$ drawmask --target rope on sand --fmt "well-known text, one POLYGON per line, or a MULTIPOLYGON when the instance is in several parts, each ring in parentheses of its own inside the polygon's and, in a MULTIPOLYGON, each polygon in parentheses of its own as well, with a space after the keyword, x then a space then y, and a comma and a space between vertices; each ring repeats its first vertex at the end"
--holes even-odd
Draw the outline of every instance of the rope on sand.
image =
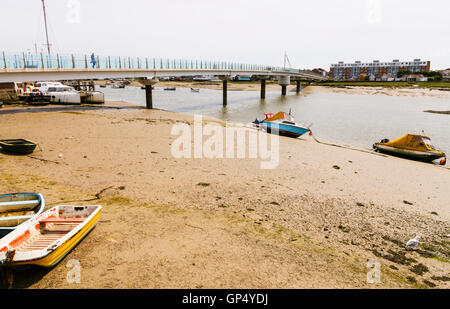
POLYGON ((311 136, 314 140, 316 142, 320 144, 347 149, 358 151, 366 153, 383 157, 389 157, 386 155, 367 150, 361 149, 356 148, 344 145, 335 144, 333 143, 323 142, 319 140, 314 136, 312 131, 309 132, 311 132, 311 136))

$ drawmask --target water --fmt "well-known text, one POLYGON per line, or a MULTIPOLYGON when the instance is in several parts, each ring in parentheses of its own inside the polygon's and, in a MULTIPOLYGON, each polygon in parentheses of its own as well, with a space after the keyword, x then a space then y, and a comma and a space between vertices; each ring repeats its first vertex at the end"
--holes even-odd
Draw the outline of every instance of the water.
MULTIPOLYGON (((203 115, 229 121, 247 123, 253 121, 256 117, 260 119, 264 118, 264 113, 281 111, 288 112, 292 108, 292 114, 297 121, 305 125, 313 124, 311 128, 317 138, 338 143, 365 148, 371 148, 372 144, 384 138, 394 139, 408 133, 424 133, 430 136, 434 145, 446 153, 450 153, 450 115, 424 113, 423 110, 450 110, 450 100, 430 97, 385 96, 381 95, 356 95, 328 93, 306 94, 296 94, 291 92, 285 97, 281 97, 279 92, 267 92, 265 101, 260 100, 258 91, 228 91, 228 103, 227 107, 222 107, 222 92, 218 90, 201 89, 199 93, 193 93, 187 88, 179 88, 175 91, 165 91, 157 86, 153 93, 153 107, 176 112, 203 115)), ((137 87, 130 87, 123 89, 100 88, 105 94, 106 101, 124 101, 145 106, 145 91, 137 87)))

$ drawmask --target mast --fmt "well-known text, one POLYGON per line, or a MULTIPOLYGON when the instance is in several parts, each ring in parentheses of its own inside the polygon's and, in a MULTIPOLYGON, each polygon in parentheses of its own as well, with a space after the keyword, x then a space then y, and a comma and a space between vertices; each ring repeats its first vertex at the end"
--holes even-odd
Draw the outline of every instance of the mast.
POLYGON ((51 44, 49 43, 48 32, 47 19, 46 15, 45 0, 42 0, 43 9, 44 15, 44 20, 45 26, 46 38, 48 53, 49 54, 51 53, 50 48, 51 44))
POLYGON ((290 64, 289 65, 289 68, 292 68, 292 66, 290 62, 289 58, 287 54, 287 51, 285 51, 284 60, 284 68, 286 68, 286 63, 290 64))

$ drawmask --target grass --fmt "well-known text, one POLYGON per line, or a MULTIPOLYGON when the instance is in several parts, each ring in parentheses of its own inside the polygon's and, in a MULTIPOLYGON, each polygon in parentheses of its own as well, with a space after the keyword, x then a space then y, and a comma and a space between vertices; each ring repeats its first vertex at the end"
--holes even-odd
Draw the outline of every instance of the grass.
POLYGON ((417 86, 420 88, 444 88, 450 90, 450 82, 438 81, 432 81, 428 82, 416 82, 412 83, 408 82, 328 82, 314 83, 311 85, 319 86, 342 87, 354 86, 358 87, 373 87, 396 88, 411 88, 417 86))

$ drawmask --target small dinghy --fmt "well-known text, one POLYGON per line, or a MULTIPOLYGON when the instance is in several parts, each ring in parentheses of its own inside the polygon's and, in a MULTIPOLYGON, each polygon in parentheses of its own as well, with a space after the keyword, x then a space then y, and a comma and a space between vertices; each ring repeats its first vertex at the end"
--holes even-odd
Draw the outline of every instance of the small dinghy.
POLYGON ((65 257, 95 226, 100 216, 102 208, 101 206, 56 206, 23 224, 4 238, 0 240, 0 265, 7 266, 35 265, 45 267, 53 267, 65 257))
POLYGON ((257 118, 254 122, 257 126, 263 129, 269 133, 273 133, 288 137, 297 138, 305 134, 311 130, 306 128, 295 122, 294 118, 289 114, 282 112, 280 112, 274 115, 270 113, 266 114, 265 113, 266 119, 260 122, 257 118))
POLYGON ((174 87, 168 87, 163 89, 166 91, 176 91, 176 88, 174 87))
POLYGON ((446 154, 436 149, 431 143, 431 139, 427 136, 423 135, 412 134, 408 134, 392 141, 385 139, 380 142, 373 145, 374 150, 380 152, 401 157, 417 160, 428 162, 431 162, 438 159, 441 159, 440 164, 445 166, 446 162, 446 154))
POLYGON ((34 143, 30 141, 23 139, 9 139, 7 140, 0 140, 0 145, 3 151, 10 153, 21 154, 28 154, 32 153, 35 149, 37 145, 34 143))
POLYGON ((198 88, 191 88, 191 92, 199 93, 200 91, 200 89, 198 88))
POLYGON ((45 200, 41 194, 29 193, 16 193, 12 194, 0 195, 0 238, 8 234, 27 221, 37 216, 42 213, 45 207, 45 200))

